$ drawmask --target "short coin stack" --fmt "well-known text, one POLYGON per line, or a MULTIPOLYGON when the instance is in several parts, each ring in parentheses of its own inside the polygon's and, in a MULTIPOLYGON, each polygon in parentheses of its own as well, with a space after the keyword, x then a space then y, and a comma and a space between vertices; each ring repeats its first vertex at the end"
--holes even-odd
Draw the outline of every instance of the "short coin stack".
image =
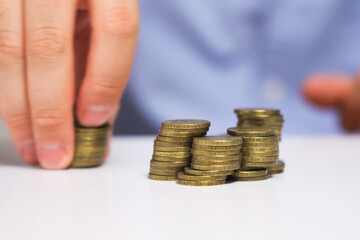
MULTIPOLYGON (((269 173, 272 173, 274 168, 278 168, 279 164, 278 160, 279 158, 279 139, 278 135, 276 135, 274 130, 266 128, 241 128, 235 127, 233 128, 229 128, 227 132, 233 136, 238 136, 242 137, 243 141, 242 156, 243 154, 242 163, 242 167, 247 167, 244 169, 240 169, 240 171, 235 173, 234 177, 238 178, 237 181, 242 179, 237 177, 243 176, 240 172, 243 170, 256 172, 257 168, 267 168, 269 173)), ((268 178, 267 173, 263 175, 264 179, 268 178)), ((259 178, 252 180, 262 180, 260 176, 259 178)), ((261 169, 257 169, 262 173, 264 173, 261 169)), ((249 179, 243 179, 246 180, 251 180, 249 179)), ((254 177, 258 175, 255 174, 254 177)))
POLYGON ((278 109, 235 109, 234 111, 237 115, 238 119, 238 123, 237 126, 240 127, 267 127, 273 129, 277 135, 281 136, 284 120, 282 115, 278 109))
POLYGON ((189 166, 191 158, 191 148, 193 137, 200 136, 205 136, 210 126, 210 122, 206 120, 199 120, 186 119, 182 120, 170 120, 162 122, 162 125, 159 131, 159 134, 154 142, 154 150, 150 166, 149 178, 155 180, 177 180, 177 173, 183 170, 185 166, 189 166))
POLYGON ((178 179, 177 183, 182 185, 197 186, 210 186, 224 184, 226 181, 227 176, 231 175, 234 171, 240 167, 241 159, 241 149, 242 139, 238 137, 227 136, 217 136, 197 137, 193 139, 192 149, 191 150, 192 154, 191 167, 185 167, 184 172, 180 172, 178 175, 178 179))
POLYGON ((100 127, 93 127, 95 128, 87 127, 83 127, 77 124, 75 127, 75 155, 71 167, 76 168, 94 167, 100 165, 103 161, 106 155, 108 138, 109 126, 107 124, 100 127))

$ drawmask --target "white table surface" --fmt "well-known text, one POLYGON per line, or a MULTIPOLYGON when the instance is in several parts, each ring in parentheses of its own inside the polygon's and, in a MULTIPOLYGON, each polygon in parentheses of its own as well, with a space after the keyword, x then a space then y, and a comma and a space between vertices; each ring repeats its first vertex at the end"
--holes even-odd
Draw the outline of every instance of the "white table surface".
POLYGON ((178 185, 174 182, 165 182, 149 180, 147 176, 152 151, 153 137, 128 137, 118 138, 113 141, 113 151, 106 164, 99 168, 85 169, 72 169, 64 171, 49 171, 27 166, 20 161, 9 142, 0 142, 0 239, 8 240, 29 239, 33 240, 70 239, 138 239, 155 240, 166 239, 217 239, 287 239, 360 239, 360 137, 299 137, 283 138, 281 145, 281 155, 286 163, 285 173, 262 182, 240 182, 213 187, 190 187, 178 185))

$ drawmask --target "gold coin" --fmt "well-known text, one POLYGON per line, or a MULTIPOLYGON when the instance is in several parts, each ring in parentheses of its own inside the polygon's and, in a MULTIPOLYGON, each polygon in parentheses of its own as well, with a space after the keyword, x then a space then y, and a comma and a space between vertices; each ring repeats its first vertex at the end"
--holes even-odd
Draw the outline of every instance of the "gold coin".
POLYGON ((263 168, 249 167, 241 167, 232 174, 232 176, 237 177, 248 177, 263 176, 268 174, 268 172, 267 168, 263 168))
POLYGON ((177 180, 177 183, 181 185, 192 186, 213 186, 218 185, 225 184, 225 180, 217 180, 199 181, 181 180, 177 180))
POLYGON ((285 167, 285 163, 283 161, 279 160, 278 160, 277 164, 273 166, 269 166, 267 167, 269 172, 270 173, 272 174, 281 173, 283 172, 285 167))
POLYGON ((251 156, 243 156, 242 159, 243 161, 258 162, 268 162, 277 161, 279 157, 278 155, 276 156, 259 156, 255 157, 251 156))
POLYGON ((191 147, 191 142, 162 142, 155 140, 154 142, 154 146, 167 147, 191 147))
POLYGON ((253 142, 268 142, 279 141, 279 136, 275 135, 276 136, 264 137, 242 137, 244 142, 244 143, 253 142))
POLYGON ((230 176, 230 180, 237 181, 257 181, 269 179, 271 176, 271 174, 265 174, 267 175, 252 177, 236 177, 230 176))
POLYGON ((177 167, 171 167, 165 166, 167 167, 161 166, 162 167, 158 166, 151 166, 151 169, 160 170, 164 170, 168 171, 169 170, 174 171, 178 171, 183 169, 184 168, 183 166, 177 167))
POLYGON ((150 179, 156 180, 169 181, 173 181, 177 180, 177 176, 175 175, 176 176, 171 176, 157 175, 149 173, 149 175, 148 175, 150 179))
POLYGON ((241 158, 241 154, 236 155, 224 156, 206 156, 194 154, 192 155, 192 159, 202 160, 209 161, 231 161, 240 160, 241 158))
POLYGON ((158 151, 167 152, 190 152, 191 150, 191 148, 189 147, 168 147, 154 146, 154 150, 158 151))
POLYGON ((276 141, 262 142, 244 142, 242 146, 244 148, 250 148, 267 147, 277 147, 279 146, 279 142, 277 139, 276 141))
POLYGON ((170 162, 177 161, 190 161, 191 159, 190 157, 180 158, 165 157, 159 156, 154 156, 153 154, 152 158, 153 160, 160 161, 170 162))
POLYGON ((161 136, 176 137, 198 137, 205 136, 207 132, 206 131, 198 132, 188 133, 174 132, 162 130, 161 130, 157 133, 161 136))
POLYGON ((203 170, 212 171, 216 170, 221 171, 233 170, 237 170, 240 166, 240 163, 228 165, 205 165, 195 164, 191 163, 191 168, 199 170, 203 170))
POLYGON ((240 150, 236 150, 222 151, 209 151, 203 150, 191 149, 191 153, 193 154, 205 156, 220 156, 218 157, 225 156, 234 155, 238 155, 240 154, 240 150))
POLYGON ((240 150, 244 153, 245 152, 268 152, 279 151, 279 146, 277 145, 278 146, 268 147, 250 147, 252 148, 246 147, 245 147, 240 150))
POLYGON ((240 164, 240 161, 239 160, 233 161, 210 161, 198 160, 194 159, 191 161, 193 164, 206 165, 223 165, 236 164, 240 164))
POLYGON ((268 168, 270 166, 276 165, 277 161, 269 162, 256 162, 242 161, 242 167, 264 167, 268 168))
POLYGON ((161 136, 157 136, 156 140, 163 142, 174 142, 191 143, 193 138, 194 137, 169 137, 161 136))
POLYGON ((180 119, 178 120, 171 120, 163 121, 162 123, 162 127, 166 128, 185 129, 194 129, 209 128, 210 126, 210 121, 205 120, 189 119, 180 119))
POLYGON ((276 109, 268 109, 264 108, 260 109, 253 108, 250 108, 246 109, 235 109, 234 112, 239 115, 256 114, 273 115, 278 115, 280 114, 280 110, 276 109))
POLYGON ((234 172, 233 170, 219 171, 214 170, 210 171, 200 170, 193 169, 189 167, 185 167, 184 170, 185 173, 189 175, 206 176, 226 176, 230 175, 234 172))
POLYGON ((159 170, 151 168, 150 171, 151 174, 166 176, 176 176, 178 172, 183 171, 181 170, 159 170))
POLYGON ((184 180, 197 181, 215 180, 226 180, 227 176, 218 176, 202 175, 203 176, 195 175, 190 175, 186 174, 183 172, 179 172, 178 175, 178 179, 184 180))
POLYGON ((153 155, 156 156, 168 157, 175 158, 184 158, 191 157, 192 154, 189 152, 167 152, 153 151, 153 155))
POLYGON ((275 131, 269 128, 247 128, 231 127, 233 128, 228 128, 227 131, 228 134, 233 136, 250 137, 266 137, 273 136, 275 135, 275 131))
POLYGON ((237 137, 226 135, 223 135, 219 136, 214 136, 198 137, 194 138, 193 141, 194 144, 212 146, 228 146, 241 145, 242 143, 242 139, 241 137, 237 137))
POLYGON ((164 162, 153 160, 151 160, 150 166, 153 167, 151 166, 167 167, 176 167, 187 166, 191 163, 186 161, 170 162, 164 162))
POLYGON ((171 133, 189 134, 194 133, 203 133, 208 131, 209 130, 208 128, 196 129, 178 129, 164 128, 160 128, 160 131, 171 133))
POLYGON ((241 145, 227 146, 215 146, 199 145, 194 143, 193 145, 192 143, 192 148, 195 149, 199 150, 212 151, 228 151, 237 150, 241 150, 241 145))
POLYGON ((265 152, 247 152, 243 151, 243 153, 242 151, 243 157, 272 157, 274 156, 278 157, 279 155, 279 151, 265 152))

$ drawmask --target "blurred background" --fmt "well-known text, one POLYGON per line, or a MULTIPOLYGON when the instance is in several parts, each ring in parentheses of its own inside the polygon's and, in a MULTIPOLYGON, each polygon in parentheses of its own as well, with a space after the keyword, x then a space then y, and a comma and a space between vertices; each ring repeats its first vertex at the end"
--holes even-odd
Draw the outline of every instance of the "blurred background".
MULTIPOLYGON (((273 0, 228 0, 224 1, 206 0, 185 0, 179 1, 157 0, 140 0, 141 24, 137 53, 130 81, 123 98, 121 110, 114 129, 117 134, 156 134, 161 122, 168 119, 189 118, 207 119, 212 122, 209 134, 224 133, 228 127, 235 126, 237 121, 234 108, 264 107, 281 109, 285 119, 284 134, 333 134, 344 133, 338 122, 336 111, 323 110, 310 106, 301 96, 301 87, 305 78, 311 74, 324 73, 343 73, 353 75, 357 72, 360 61, 360 34, 358 30, 360 23, 360 0, 273 0)), ((0 137, 7 134, 0 122, 0 137)))

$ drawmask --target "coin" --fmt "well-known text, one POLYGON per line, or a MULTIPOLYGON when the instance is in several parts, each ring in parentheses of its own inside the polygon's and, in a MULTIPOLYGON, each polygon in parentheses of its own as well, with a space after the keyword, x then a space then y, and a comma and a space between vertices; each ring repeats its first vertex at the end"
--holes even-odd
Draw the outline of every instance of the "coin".
POLYGON ((179 172, 183 170, 159 170, 151 168, 150 171, 151 174, 166 176, 173 176, 177 174, 179 172))
POLYGON ((183 180, 198 181, 215 180, 226 180, 227 176, 218 176, 202 175, 203 176, 195 175, 190 175, 183 172, 179 172, 177 176, 179 177, 177 178, 183 180))
POLYGON ((177 183, 181 185, 192 186, 213 186, 218 185, 225 184, 225 180, 217 180, 199 181, 181 180, 177 180, 177 183))
POLYGON ((178 132, 174 132, 162 130, 161 130, 157 133, 161 136, 176 137, 190 137, 188 136, 195 137, 200 137, 206 135, 206 131, 189 133, 178 132))
POLYGON ((270 166, 276 165, 277 161, 267 162, 254 162, 244 161, 241 163, 242 167, 266 167, 266 168, 270 166))
POLYGON ((239 115, 250 114, 257 114, 274 115, 278 115, 280 114, 280 110, 276 109, 264 109, 266 108, 261 109, 250 108, 246 109, 235 109, 234 112, 239 115))
POLYGON ((236 164, 240 164, 240 161, 239 160, 233 161, 208 161, 193 159, 191 162, 195 164, 206 165, 223 165, 236 164))
POLYGON ((162 123, 162 127, 166 128, 185 129, 194 129, 209 128, 210 126, 210 121, 205 120, 191 119, 179 119, 177 120, 171 120, 163 121, 162 123))
POLYGON ((154 146, 165 147, 191 147, 191 142, 163 142, 155 140, 154 142, 154 146))
POLYGON ((257 181, 269 179, 271 176, 271 174, 265 174, 267 175, 252 177, 238 177, 230 176, 230 180, 237 181, 257 181))
POLYGON ((264 137, 242 137, 243 141, 247 143, 248 142, 268 142, 277 141, 279 140, 279 136, 275 135, 276 136, 264 137))
POLYGON ((157 156, 153 155, 152 158, 153 160, 160 161, 170 162, 177 161, 189 161, 192 159, 189 157, 179 158, 167 157, 157 156))
POLYGON ((244 142, 242 146, 244 147, 242 148, 249 148, 266 147, 278 147, 279 143, 279 142, 277 139, 276 141, 260 142, 244 142))
POLYGON ((150 164, 151 166, 168 167, 174 167, 187 166, 191 163, 186 161, 170 162, 164 162, 153 160, 152 159, 150 164))
POLYGON ((193 145, 192 143, 192 148, 195 149, 199 150, 214 151, 228 151, 237 150, 241 150, 241 145, 227 146, 215 146, 199 145, 194 143, 193 145))
POLYGON ((224 136, 214 136, 198 137, 194 138, 193 141, 194 144, 212 146, 226 146, 241 145, 242 143, 242 139, 241 137, 237 137, 226 135, 224 136))
POLYGON ((268 172, 267 168, 263 168, 259 167, 260 168, 250 167, 241 167, 232 174, 232 176, 237 177, 250 177, 263 176, 268 174, 268 172))
POLYGON ((168 157, 175 158, 182 158, 191 157, 191 153, 189 152, 167 152, 153 151, 153 155, 156 156, 168 157))
POLYGON ((157 175, 149 173, 149 175, 148 175, 150 179, 156 180, 171 181, 177 180, 177 176, 175 175, 176 176, 171 176, 157 175))
POLYGON ((275 135, 275 131, 271 129, 267 128, 247 128, 231 127, 233 128, 228 128, 227 131, 228 134, 233 136, 250 137, 266 137, 273 136, 275 135))
POLYGON ((178 171, 183 169, 183 166, 177 167, 161 166, 153 166, 152 164, 151 169, 162 170, 167 170, 176 171, 176 170, 178 171))
POLYGON ((242 151, 243 157, 271 157, 275 156, 278 157, 279 155, 279 151, 263 152, 247 152, 243 151, 243 153, 242 151))
POLYGON ((157 136, 157 138, 155 138, 159 141, 166 142, 180 142, 185 143, 183 142, 190 143, 191 143, 193 138, 194 137, 169 137, 161 136, 157 136))
POLYGON ((171 152, 190 152, 191 150, 191 148, 189 147, 168 147, 154 146, 154 150, 156 151, 171 152))
POLYGON ((185 167, 184 170, 185 173, 190 175, 207 176, 225 176, 230 175, 234 172, 233 170, 219 171, 214 170, 210 171, 200 170, 193 169, 189 167, 185 167))
POLYGON ((268 166, 267 168, 268 168, 269 173, 274 174, 281 173, 283 172, 285 167, 285 163, 283 161, 279 160, 278 160, 277 164, 272 166, 268 166))
POLYGON ((255 157, 251 156, 243 156, 242 159, 243 161, 258 162, 270 162, 278 160, 279 156, 277 155, 275 156, 259 156, 255 157))
POLYGON ((191 149, 191 153, 196 155, 209 156, 225 156, 234 155, 238 155, 240 154, 240 150, 236 150, 222 151, 211 151, 203 150, 191 149))
POLYGON ((243 153, 246 152, 268 152, 279 151, 279 147, 277 144, 276 146, 268 147, 245 147, 241 149, 243 153))
POLYGON ((191 163, 191 168, 199 170, 215 170, 222 171, 231 170, 235 170, 239 168, 240 167, 240 163, 228 165, 205 165, 195 164, 191 163))
POLYGON ((223 156, 206 156, 193 154, 192 157, 192 159, 202 160, 209 161, 231 161, 240 160, 241 158, 241 154, 237 155, 223 156))

